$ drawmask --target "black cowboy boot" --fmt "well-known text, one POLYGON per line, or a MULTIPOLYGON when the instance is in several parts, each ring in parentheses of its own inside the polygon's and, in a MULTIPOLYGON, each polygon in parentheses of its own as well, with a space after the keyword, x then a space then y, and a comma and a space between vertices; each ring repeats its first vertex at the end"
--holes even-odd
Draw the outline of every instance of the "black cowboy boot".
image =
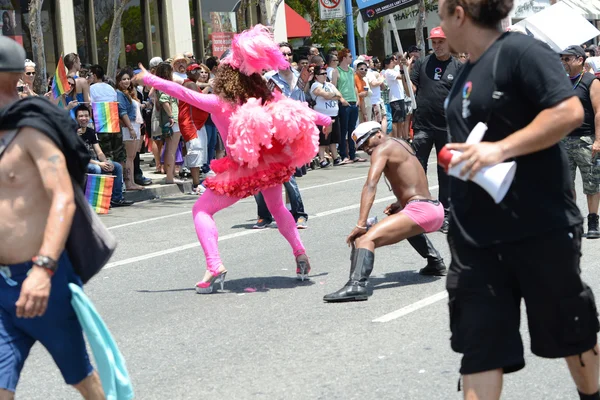
POLYGON ((324 301, 329 302, 356 301, 368 299, 367 285, 368 279, 373 269, 374 261, 374 253, 366 249, 359 248, 352 251, 351 259, 351 267, 349 280, 343 288, 335 292, 324 296, 324 301))
POLYGON ((422 275, 446 276, 447 272, 447 269, 441 256, 425 234, 420 234, 407 239, 411 245, 422 257, 427 259, 427 265, 418 272, 422 275))

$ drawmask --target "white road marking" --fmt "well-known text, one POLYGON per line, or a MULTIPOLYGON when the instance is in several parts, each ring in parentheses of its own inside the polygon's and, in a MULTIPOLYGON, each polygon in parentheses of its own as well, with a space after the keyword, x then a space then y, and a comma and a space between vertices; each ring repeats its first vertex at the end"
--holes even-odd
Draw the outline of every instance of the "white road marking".
POLYGON ((379 322, 383 323, 392 321, 406 315, 425 307, 447 298, 448 296, 447 291, 442 291, 430 296, 397 310, 382 316, 373 320, 372 322, 379 322))
MULTIPOLYGON (((146 219, 118 225, 108 227, 109 230, 113 230, 121 228, 145 223, 160 220, 182 215, 191 214, 191 210, 182 212, 156 217, 146 219)), ((367 178, 364 176, 363 176, 353 178, 317 185, 299 189, 301 192, 305 191, 329 186, 367 178)))
MULTIPOLYGON (((129 264, 153 258, 186 250, 200 246, 200 242, 196 242, 188 244, 154 252, 109 263, 103 269, 107 269, 129 264)), ((319 218, 359 208, 361 203, 357 203, 352 205, 338 208, 311 215, 310 219, 319 218)), ((229 234, 219 237, 219 242, 231 239, 267 231, 268 230, 246 230, 237 233, 229 234)), ((379 203, 389 201, 395 199, 395 196, 388 196, 386 197, 375 200, 374 203, 379 203)), ((429 190, 433 190, 438 188, 438 185, 429 187, 429 190)))

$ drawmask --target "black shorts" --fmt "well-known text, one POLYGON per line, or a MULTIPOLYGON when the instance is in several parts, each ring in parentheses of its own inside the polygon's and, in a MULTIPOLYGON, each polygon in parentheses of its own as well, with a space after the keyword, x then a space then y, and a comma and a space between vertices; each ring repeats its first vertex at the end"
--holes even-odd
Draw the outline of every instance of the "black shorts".
POLYGON ((398 100, 400 101, 396 101, 390 102, 390 105, 392 113, 392 121, 393 123, 404 122, 406 117, 406 109, 404 100, 398 100))
POLYGON ((581 225, 558 229, 532 238, 480 248, 469 245, 459 234, 459 229, 451 222, 448 239, 452 255, 446 286, 449 294, 451 345, 453 350, 463 354, 460 374, 472 374, 502 368, 506 374, 524 368, 523 345, 519 331, 521 298, 525 300, 532 352, 540 357, 551 358, 560 358, 584 353, 595 346, 599 329, 596 306, 592 290, 580 279, 580 249, 583 229, 581 225))
POLYGON ((338 144, 340 141, 340 126, 339 119, 336 115, 336 117, 332 117, 332 130, 326 138, 323 132, 323 127, 318 125, 319 133, 319 146, 327 146, 331 144, 338 144))

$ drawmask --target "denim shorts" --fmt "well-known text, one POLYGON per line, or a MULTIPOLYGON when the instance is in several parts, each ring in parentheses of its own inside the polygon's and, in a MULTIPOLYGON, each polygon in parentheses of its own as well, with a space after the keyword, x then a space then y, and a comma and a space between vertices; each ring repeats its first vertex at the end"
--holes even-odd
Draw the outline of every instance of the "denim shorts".
POLYGON ((47 309, 43 317, 27 318, 17 318, 15 304, 19 297, 22 284, 32 266, 31 261, 10 266, 0 266, 0 317, 0 388, 15 392, 22 368, 32 346, 37 340, 46 348, 59 368, 66 383, 72 385, 79 383, 93 372, 86 349, 83 332, 71 303, 71 292, 68 286, 69 282, 81 285, 79 277, 74 273, 67 255, 63 253, 59 260, 59 266, 51 281, 51 290, 47 309))

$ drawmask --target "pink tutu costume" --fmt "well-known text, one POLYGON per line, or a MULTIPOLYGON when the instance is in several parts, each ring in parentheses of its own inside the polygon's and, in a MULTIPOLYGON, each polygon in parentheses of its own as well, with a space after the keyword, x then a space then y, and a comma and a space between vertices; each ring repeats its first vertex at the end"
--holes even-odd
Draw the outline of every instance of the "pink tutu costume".
POLYGON ((277 223, 279 230, 290 244, 296 257, 305 253, 294 219, 283 203, 282 194, 282 183, 290 179, 296 167, 308 163, 317 152, 319 134, 315 124, 327 126, 331 123, 331 118, 315 112, 305 104, 274 94, 275 98, 266 104, 261 104, 260 100, 252 99, 240 106, 234 105, 213 94, 204 94, 187 89, 180 85, 149 74, 144 77, 144 83, 211 114, 212 118, 225 144, 228 156, 211 162, 211 168, 217 176, 205 180, 204 185, 208 188, 193 206, 193 214, 196 231, 206 256, 208 270, 215 276, 222 264, 217 245, 218 234, 213 217, 215 213, 250 195, 262 192, 268 207, 277 223))

